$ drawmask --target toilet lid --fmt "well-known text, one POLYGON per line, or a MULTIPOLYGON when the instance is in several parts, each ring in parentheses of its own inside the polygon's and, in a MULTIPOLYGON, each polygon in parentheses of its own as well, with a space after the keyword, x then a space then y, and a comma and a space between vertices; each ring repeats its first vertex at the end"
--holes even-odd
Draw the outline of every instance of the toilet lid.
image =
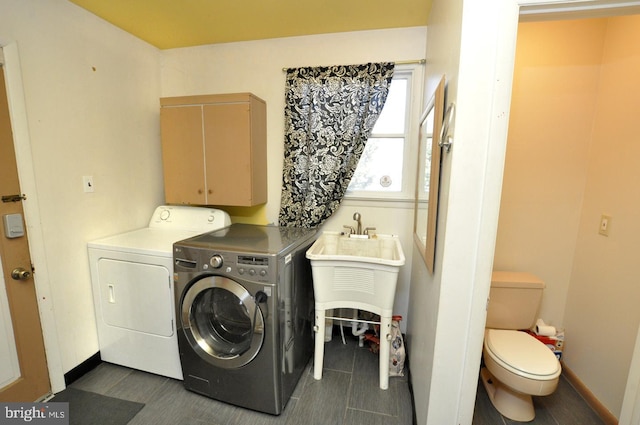
POLYGON ((544 344, 525 332, 510 330, 499 330, 491 329, 486 332, 485 339, 485 346, 488 350, 494 359, 498 360, 506 367, 513 370, 515 373, 546 377, 550 375, 557 375, 560 367, 560 363, 552 351, 544 344))

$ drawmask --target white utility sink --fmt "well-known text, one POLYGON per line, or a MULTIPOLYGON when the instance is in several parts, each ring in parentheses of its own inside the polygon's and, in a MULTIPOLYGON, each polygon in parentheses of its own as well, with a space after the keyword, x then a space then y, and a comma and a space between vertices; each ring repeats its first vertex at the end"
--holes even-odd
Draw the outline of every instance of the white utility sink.
POLYGON ((307 251, 306 256, 311 261, 315 299, 315 303, 326 303, 326 308, 348 307, 371 311, 377 314, 385 313, 391 315, 399 269, 405 262, 405 257, 398 237, 393 235, 375 235, 370 238, 352 237, 336 232, 324 232, 307 251))
POLYGON ((387 235, 373 235, 370 237, 363 235, 344 235, 338 232, 324 232, 307 252, 307 256, 310 260, 325 261, 345 261, 387 265, 392 266, 402 266, 405 262, 405 257, 399 240, 397 236, 387 235))
POLYGON ((389 346, 392 312, 399 269, 406 261, 398 236, 374 234, 369 238, 361 235, 351 236, 335 232, 324 232, 305 253, 311 263, 315 301, 315 330, 314 379, 321 379, 324 353, 324 341, 326 312, 337 308, 351 308, 373 312, 380 316, 380 359, 379 372, 381 389, 388 389, 389 359, 389 346))

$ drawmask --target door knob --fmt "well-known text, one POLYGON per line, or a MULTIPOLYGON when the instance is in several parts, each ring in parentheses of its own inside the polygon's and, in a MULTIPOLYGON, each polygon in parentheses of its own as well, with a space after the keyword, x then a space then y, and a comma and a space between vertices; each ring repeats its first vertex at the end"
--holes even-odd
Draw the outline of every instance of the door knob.
POLYGON ((16 268, 11 272, 11 277, 15 280, 26 280, 30 278, 31 276, 31 272, 26 270, 23 268, 16 268))

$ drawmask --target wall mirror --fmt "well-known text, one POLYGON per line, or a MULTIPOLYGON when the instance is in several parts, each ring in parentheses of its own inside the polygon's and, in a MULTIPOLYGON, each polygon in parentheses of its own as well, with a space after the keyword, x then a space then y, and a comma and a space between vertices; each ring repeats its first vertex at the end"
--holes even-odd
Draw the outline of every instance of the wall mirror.
POLYGON ((438 203, 441 151, 439 143, 444 116, 445 88, 446 80, 443 75, 436 89, 420 119, 418 163, 414 218, 414 241, 424 260, 429 272, 433 274, 435 255, 436 230, 438 203))

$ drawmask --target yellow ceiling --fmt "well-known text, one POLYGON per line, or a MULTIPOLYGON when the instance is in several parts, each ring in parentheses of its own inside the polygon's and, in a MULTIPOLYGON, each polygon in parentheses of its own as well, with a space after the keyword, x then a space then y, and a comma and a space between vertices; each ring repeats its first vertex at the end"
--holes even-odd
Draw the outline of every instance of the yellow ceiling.
POLYGON ((341 32, 417 26, 426 26, 432 0, 317 0, 313 1, 305 0, 69 0, 74 3, 111 23, 161 49, 261 39, 341 32))

